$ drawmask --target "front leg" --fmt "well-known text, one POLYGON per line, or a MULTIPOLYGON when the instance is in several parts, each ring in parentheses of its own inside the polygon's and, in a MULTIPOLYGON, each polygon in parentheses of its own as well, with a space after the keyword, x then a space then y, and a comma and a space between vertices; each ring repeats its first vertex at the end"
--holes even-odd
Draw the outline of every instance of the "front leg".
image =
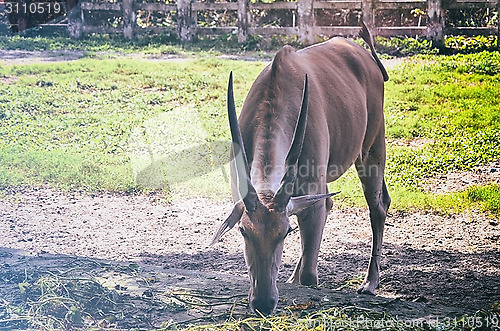
POLYGON ((291 277, 288 281, 294 283, 304 285, 318 285, 317 266, 317 262, 324 228, 328 211, 327 204, 332 202, 328 198, 327 201, 321 201, 297 214, 301 238, 302 254, 291 277))

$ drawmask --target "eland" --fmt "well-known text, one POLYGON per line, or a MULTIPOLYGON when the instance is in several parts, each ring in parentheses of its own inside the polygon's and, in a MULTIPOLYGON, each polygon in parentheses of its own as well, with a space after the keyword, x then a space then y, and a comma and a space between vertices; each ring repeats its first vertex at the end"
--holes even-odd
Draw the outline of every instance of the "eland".
POLYGON ((318 255, 328 212, 333 204, 331 197, 337 193, 328 193, 327 183, 335 181, 354 163, 356 168, 369 209, 373 238, 371 255, 365 279, 359 288, 358 293, 373 294, 378 285, 383 232, 390 199, 384 180, 384 171, 386 158, 384 117, 383 113, 384 83, 389 78, 386 71, 376 54, 371 35, 363 22, 360 35, 370 48, 371 53, 355 43, 343 38, 337 38, 296 51, 290 46, 283 47, 275 56, 271 64, 260 73, 250 89, 238 119, 234 101, 232 72, 229 78, 227 97, 228 114, 232 140, 232 191, 236 202, 230 215, 218 228, 212 240, 212 245, 237 224, 244 239, 246 261, 250 280, 249 303, 251 309, 267 315, 275 311, 278 300, 277 277, 282 258, 284 241, 292 229, 289 217, 296 214, 301 238, 301 255, 289 282, 306 285, 318 285, 318 255))

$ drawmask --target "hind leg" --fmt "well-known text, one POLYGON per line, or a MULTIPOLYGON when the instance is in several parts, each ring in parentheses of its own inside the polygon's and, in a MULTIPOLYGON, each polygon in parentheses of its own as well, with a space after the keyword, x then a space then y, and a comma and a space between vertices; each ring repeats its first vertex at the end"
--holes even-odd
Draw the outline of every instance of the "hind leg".
POLYGON ((374 290, 379 286, 379 276, 381 253, 385 221, 390 202, 390 198, 384 181, 385 155, 385 141, 383 129, 367 154, 363 158, 359 158, 356 162, 356 167, 358 174, 363 186, 363 191, 369 208, 371 225, 373 237, 372 240, 372 250, 367 273, 363 282, 358 289, 358 293, 369 294, 374 294, 374 290))

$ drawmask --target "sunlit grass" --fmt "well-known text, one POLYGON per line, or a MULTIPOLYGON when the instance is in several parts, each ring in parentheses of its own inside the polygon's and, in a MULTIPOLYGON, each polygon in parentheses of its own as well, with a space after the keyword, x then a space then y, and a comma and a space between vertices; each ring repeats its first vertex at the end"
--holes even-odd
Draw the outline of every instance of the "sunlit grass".
MULTIPOLYGON (((68 63, 7 66, 0 69, 5 84, 0 87, 0 186, 47 183, 64 188, 83 188, 88 190, 137 191, 167 187, 142 185, 136 180, 139 172, 155 162, 174 158, 174 154, 193 151, 199 154, 215 143, 218 147, 229 138, 225 117, 225 87, 229 71, 234 69, 237 104, 241 106, 252 81, 265 64, 209 59, 163 62, 128 60, 100 60, 86 59, 68 63), (132 144, 133 138, 142 150, 132 144)), ((200 185, 210 187, 209 194, 219 191, 227 192, 227 181, 213 178, 209 180, 222 185, 200 185)), ((221 166, 211 157, 208 164, 194 164, 200 168, 221 166)), ((176 176, 193 177, 183 166, 177 171, 176 176)), ((179 191, 195 194, 206 194, 202 188, 179 191)), ((227 158, 227 149, 214 151, 211 155, 221 158, 221 152, 227 158)), ((173 178, 174 183, 184 182, 179 178, 173 178)), ((183 154, 184 160, 196 158, 183 154)))
MULTIPOLYGON (((226 116, 226 87, 228 72, 234 71, 237 109, 241 107, 251 84, 267 63, 202 58, 158 62, 136 59, 86 59, 64 63, 2 66, 0 70, 0 186, 37 185, 45 183, 65 189, 83 189, 90 191, 142 192, 164 190, 172 197, 205 196, 217 198, 229 197, 229 170, 227 165, 229 133, 226 116)), ((500 58, 497 53, 484 53, 446 57, 433 56, 417 57, 403 62, 402 66, 390 70, 390 79, 386 86, 386 123, 388 140, 424 139, 427 143, 417 148, 388 144, 386 177, 394 209, 427 208, 442 211, 459 211, 471 207, 494 211, 495 204, 488 204, 489 198, 467 198, 464 193, 436 196, 422 191, 419 185, 423 178, 453 171, 470 169, 477 165, 500 159, 500 88, 500 58)), ((352 168, 338 180, 329 185, 330 191, 342 191, 336 198, 338 206, 365 205, 361 185, 352 168)))

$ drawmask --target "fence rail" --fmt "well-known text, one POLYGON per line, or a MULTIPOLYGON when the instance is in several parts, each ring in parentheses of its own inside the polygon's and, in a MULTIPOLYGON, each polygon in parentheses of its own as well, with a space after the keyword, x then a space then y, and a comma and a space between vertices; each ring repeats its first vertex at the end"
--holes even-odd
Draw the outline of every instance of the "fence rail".
POLYGON ((156 33, 167 32, 176 33, 181 41, 189 41, 197 35, 237 34, 239 42, 246 42, 250 35, 271 35, 280 34, 290 36, 298 36, 303 43, 310 44, 316 41, 319 35, 334 36, 332 35, 351 36, 357 34, 359 26, 334 26, 316 25, 315 10, 352 10, 360 12, 366 24, 379 35, 386 36, 404 35, 409 36, 425 36, 439 43, 443 41, 445 34, 476 35, 500 34, 500 25, 487 27, 461 27, 445 26, 445 11, 457 9, 500 9, 500 0, 326 0, 301 0, 269 3, 255 2, 248 0, 237 0, 233 2, 198 2, 194 0, 178 0, 174 3, 145 3, 134 0, 118 0, 118 2, 105 2, 101 0, 82 0, 68 15, 68 30, 71 35, 77 38, 90 33, 117 33, 131 39, 141 34, 151 32, 156 33), (401 26, 384 26, 377 17, 377 12, 391 10, 411 10, 418 9, 426 13, 425 25, 401 26), (252 18, 252 13, 258 11, 287 10, 294 16, 292 26, 258 26, 252 18), (236 23, 230 26, 205 27, 200 25, 198 19, 199 14, 208 11, 218 11, 233 12, 236 23), (156 26, 142 27, 137 24, 137 12, 168 12, 175 18, 172 27, 160 27, 156 26), (112 11, 122 19, 119 27, 96 25, 91 24, 89 15, 108 11, 112 11))

